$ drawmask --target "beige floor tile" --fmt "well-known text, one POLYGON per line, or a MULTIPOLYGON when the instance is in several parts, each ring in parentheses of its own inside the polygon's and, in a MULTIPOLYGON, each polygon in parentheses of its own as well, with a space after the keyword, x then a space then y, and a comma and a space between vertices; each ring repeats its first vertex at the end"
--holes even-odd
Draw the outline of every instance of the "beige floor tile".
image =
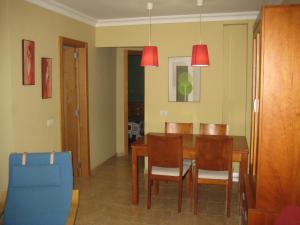
POLYGON ((79 207, 76 221, 76 225, 197 225, 238 225, 240 220, 238 212, 238 185, 234 184, 233 188, 232 203, 231 209, 232 213, 229 219, 225 216, 225 191, 223 187, 217 186, 201 186, 199 189, 199 195, 198 199, 199 211, 197 216, 193 215, 192 210, 192 199, 186 197, 185 188, 183 194, 183 200, 182 213, 177 214, 177 184, 160 182, 160 191, 159 195, 153 195, 152 202, 152 207, 149 211, 146 206, 147 202, 147 180, 142 171, 142 163, 139 171, 140 185, 140 204, 137 206, 131 206, 131 165, 129 157, 114 157, 92 171, 91 177, 75 179, 74 184, 80 191, 80 196, 79 207))

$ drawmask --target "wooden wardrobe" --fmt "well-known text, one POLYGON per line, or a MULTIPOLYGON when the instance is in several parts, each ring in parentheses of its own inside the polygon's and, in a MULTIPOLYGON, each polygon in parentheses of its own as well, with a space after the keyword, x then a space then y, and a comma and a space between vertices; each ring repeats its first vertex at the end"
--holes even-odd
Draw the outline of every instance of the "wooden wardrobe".
POLYGON ((265 6, 262 10, 254 30, 253 53, 253 94, 251 142, 251 148, 249 162, 249 173, 245 178, 245 182, 244 189, 242 193, 242 224, 255 225, 273 225, 279 212, 285 207, 289 205, 300 205, 300 4, 294 5, 265 6))

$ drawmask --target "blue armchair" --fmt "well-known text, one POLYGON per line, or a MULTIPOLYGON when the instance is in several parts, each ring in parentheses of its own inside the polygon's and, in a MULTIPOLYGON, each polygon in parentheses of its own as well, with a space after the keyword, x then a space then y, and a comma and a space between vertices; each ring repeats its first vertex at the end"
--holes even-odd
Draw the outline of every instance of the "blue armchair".
POLYGON ((56 153, 35 153, 11 154, 9 158, 9 181, 7 194, 3 192, 0 207, 0 215, 3 211, 3 225, 70 225, 74 223, 78 206, 79 190, 72 190, 73 186, 73 181, 71 155, 69 152, 58 152, 56 153))

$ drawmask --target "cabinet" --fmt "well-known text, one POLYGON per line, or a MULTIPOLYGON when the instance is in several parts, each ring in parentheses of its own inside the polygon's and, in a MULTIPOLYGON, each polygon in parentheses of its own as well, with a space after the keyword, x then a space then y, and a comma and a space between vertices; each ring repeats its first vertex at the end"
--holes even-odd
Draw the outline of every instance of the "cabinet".
POLYGON ((273 224, 279 212, 287 205, 300 205, 300 4, 292 5, 264 6, 254 29, 253 54, 253 80, 252 99, 253 97, 250 153, 249 164, 249 173, 245 178, 244 190, 242 190, 241 200, 242 206, 242 224, 254 225, 269 225, 273 224))

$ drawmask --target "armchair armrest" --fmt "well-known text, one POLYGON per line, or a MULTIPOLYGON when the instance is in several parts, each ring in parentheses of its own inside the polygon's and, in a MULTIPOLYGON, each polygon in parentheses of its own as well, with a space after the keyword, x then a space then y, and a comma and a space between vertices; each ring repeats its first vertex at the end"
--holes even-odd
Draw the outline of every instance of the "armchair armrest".
POLYGON ((66 225, 74 225, 76 217, 78 207, 79 197, 79 190, 73 190, 72 195, 72 200, 69 214, 66 225))
POLYGON ((7 192, 3 192, 1 193, 0 208, 0 219, 2 217, 4 210, 6 198, 7 192))

